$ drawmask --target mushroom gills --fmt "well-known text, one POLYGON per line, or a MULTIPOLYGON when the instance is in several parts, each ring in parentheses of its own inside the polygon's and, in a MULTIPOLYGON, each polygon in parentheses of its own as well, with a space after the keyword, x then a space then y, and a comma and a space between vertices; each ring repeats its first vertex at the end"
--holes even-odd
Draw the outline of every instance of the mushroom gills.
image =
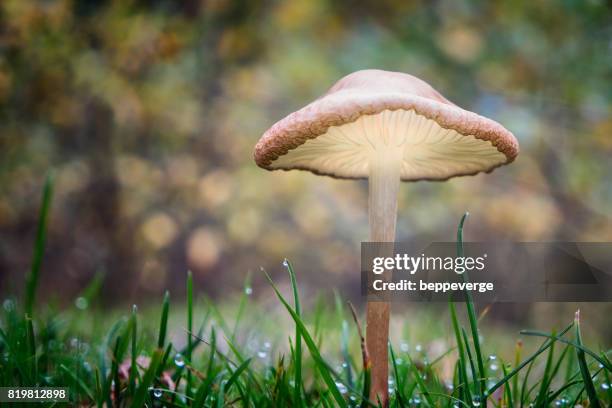
POLYGON ((271 164, 271 168, 278 169, 301 168, 328 175, 347 178, 368 178, 373 157, 379 155, 382 150, 392 155, 396 151, 401 152, 400 178, 405 181, 423 179, 442 180, 458 174, 473 174, 486 169, 490 169, 507 162, 507 157, 489 142, 469 135, 464 135, 452 129, 443 128, 435 121, 413 111, 400 109, 392 111, 387 110, 371 115, 363 115, 353 122, 328 128, 327 132, 307 141, 303 144, 281 156, 271 164))

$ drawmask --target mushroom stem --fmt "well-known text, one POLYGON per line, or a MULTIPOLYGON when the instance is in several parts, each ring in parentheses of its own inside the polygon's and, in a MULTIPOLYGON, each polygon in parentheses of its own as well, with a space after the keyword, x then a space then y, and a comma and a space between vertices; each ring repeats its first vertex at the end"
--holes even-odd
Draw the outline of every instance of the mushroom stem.
MULTIPOLYGON (((397 213, 397 200, 400 181, 400 174, 401 158, 397 149, 390 146, 386 149, 377 149, 370 159, 369 168, 369 210, 370 242, 394 242, 395 236, 397 213)), ((377 404, 379 400, 384 407, 388 406, 388 348, 390 304, 384 297, 383 299, 367 302, 367 316, 366 339, 367 347, 372 363, 371 377, 372 381, 370 400, 377 404)), ((390 280, 389 273, 382 274, 382 279, 390 280)), ((379 256, 392 256, 392 254, 379 254, 379 256)))

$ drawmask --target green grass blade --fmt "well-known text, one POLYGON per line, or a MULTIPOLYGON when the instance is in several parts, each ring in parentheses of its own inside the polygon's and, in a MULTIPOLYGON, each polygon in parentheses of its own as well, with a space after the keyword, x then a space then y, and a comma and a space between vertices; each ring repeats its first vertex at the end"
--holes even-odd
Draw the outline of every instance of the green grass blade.
POLYGON ((129 392, 132 397, 135 393, 136 387, 136 383, 138 372, 136 365, 137 353, 137 306, 133 304, 131 318, 132 322, 131 327, 131 352, 130 354, 131 360, 129 376, 129 392))
POLYGON ((200 407, 204 406, 204 404, 212 388, 212 384, 214 383, 214 374, 213 376, 216 348, 216 334, 214 326, 211 328, 210 343, 210 352, 207 367, 206 373, 205 380, 198 388, 194 402, 194 407, 200 407))
MULTIPOLYGON (((504 393, 503 397, 505 397, 506 403, 508 407, 509 408, 514 408, 514 396, 515 392, 514 391, 513 384, 510 383, 512 382, 507 382, 505 387, 504 388, 504 393)), ((502 360, 501 364, 502 370, 503 375, 505 376, 508 374, 506 366, 504 362, 502 360)))
POLYGON ((117 406, 121 406, 121 398, 119 374, 119 363, 120 359, 119 352, 121 341, 121 335, 116 338, 115 346, 113 350, 113 356, 111 368, 111 377, 114 384, 114 401, 117 406))
MULTIPOLYGON (((295 336, 294 365, 295 369, 294 388, 294 398, 295 404, 301 405, 302 369, 302 342, 300 330, 296 324, 295 336)), ((294 301, 294 306, 296 315, 301 318, 301 307, 299 298, 299 294, 295 272, 291 263, 286 258, 283 262, 289 272, 294 301)))
POLYGON ((352 316, 357 327, 358 334, 360 339, 360 347, 362 352, 363 374, 362 400, 360 407, 364 408, 372 405, 369 400, 370 391, 371 387, 371 362, 368 351, 366 345, 365 338, 355 310, 352 304, 348 301, 348 305, 350 309, 352 316))
POLYGON ((236 335, 240 325, 244 310, 248 301, 249 297, 252 293, 251 278, 251 271, 249 271, 246 276, 243 286, 243 292, 241 296, 240 301, 236 315, 235 321, 231 336, 232 341, 235 341, 236 335))
MULTIPOLYGON (((192 358, 193 344, 193 339, 192 335, 193 327, 193 276, 191 271, 188 271, 187 276, 187 345, 187 349, 185 353, 186 363, 187 364, 191 365, 192 358)), ((191 397, 192 380, 191 375, 191 371, 187 369, 186 382, 186 392, 187 397, 191 397)))
POLYGON ((30 366, 30 372, 32 385, 38 384, 38 363, 36 349, 36 339, 33 324, 32 318, 26 316, 27 329, 26 334, 27 339, 28 355, 28 359, 30 366))
MULTIPOLYGON (((522 341, 518 340, 516 344, 514 360, 514 367, 517 367, 520 363, 521 359, 522 345, 522 341)), ((519 376, 514 376, 512 380, 512 389, 513 393, 510 399, 513 403, 518 401, 518 382, 519 376)), ((504 377, 509 373, 504 372, 504 377)))
POLYGON ((41 205, 39 213, 36 237, 34 247, 30 272, 27 278, 26 286, 25 305, 25 311, 28 316, 33 316, 32 312, 37 288, 39 280, 40 270, 45 249, 46 233, 48 219, 53 193, 53 184, 54 177, 52 172, 48 172, 44 185, 41 205))
MULTIPOLYGON (((576 349, 576 354, 585 388, 590 403, 590 407, 595 408, 599 408, 601 407, 588 367, 585 356, 585 351, 581 347, 576 349)), ((577 310, 575 320, 575 331, 576 343, 582 347, 582 339, 580 327, 580 314, 577 310)))
POLYGON ((612 390, 610 386, 611 385, 612 385, 610 376, 610 372, 612 372, 612 371, 608 370, 602 370, 604 371, 604 375, 605 381, 608 385, 606 392, 608 399, 612 405, 612 390))
POLYGON ((472 372, 472 377, 476 386, 477 392, 478 395, 482 395, 482 391, 480 387, 480 380, 478 377, 479 372, 477 371, 475 366, 474 361, 469 344, 466 331, 461 327, 461 331, 467 354, 471 372, 472 372))
MULTIPOLYGON (((507 375, 505 376, 499 381, 488 389, 487 395, 490 395, 501 386, 505 384, 508 381, 521 370, 537 358, 541 354, 550 348, 555 339, 549 339, 544 342, 540 348, 529 357, 516 367, 507 375)), ((570 330, 573 325, 573 322, 559 333, 560 336, 566 333, 570 330)), ((523 387, 523 393, 525 388, 523 387)))
MULTIPOLYGON (((529 364, 526 372, 522 382, 521 390, 520 395, 520 399, 519 401, 521 405, 524 403, 528 395, 527 392, 527 386, 529 377, 534 365, 535 359, 529 363, 529 364)), ((510 375, 511 373, 506 375, 506 377, 510 375)), ((518 374, 514 377, 518 378, 518 374)))
POLYGON ((544 371, 540 385, 540 389, 537 396, 536 401, 536 406, 548 406, 548 389, 550 382, 552 378, 551 373, 554 355, 555 344, 553 342, 549 348, 548 355, 544 371))
POLYGON ((266 272, 266 276, 272 287, 276 295, 290 314, 296 324, 299 328, 301 336, 305 342, 315 362, 317 368, 329 390, 339 407, 346 407, 347 405, 336 385, 328 369, 327 365, 324 361, 315 342, 308 331, 301 319, 285 299, 277 288, 268 274, 266 272))
POLYGON ((167 290, 164 295, 163 301, 161 318, 158 338, 158 342, 157 346, 160 350, 164 348, 167 331, 167 323, 168 319, 169 309, 170 296, 167 290))
POLYGON ((413 374, 416 383, 421 393, 425 398, 430 407, 435 407, 436 405, 433 401, 431 395, 424 382, 416 366, 410 356, 407 356, 410 363, 410 368, 413 374))
MULTIPOLYGON (((475 310, 473 299, 471 293, 468 291, 464 291, 466 299, 466 305, 470 326, 471 334, 477 361, 480 381, 479 389, 481 390, 481 394, 485 388, 485 383, 486 373, 481 351, 479 334, 478 329, 478 321, 475 310)), ((457 231, 457 257, 464 257, 463 238, 463 232, 464 224, 470 213, 466 212, 461 219, 457 231)), ((464 282, 468 282, 468 275, 466 271, 462 276, 464 282)), ((484 404, 484 395, 481 395, 481 399, 484 404)))
POLYGON ((470 390, 468 384, 466 361, 464 347, 459 325, 455 306, 451 299, 449 302, 449 306, 451 314, 451 319, 457 345, 459 361, 459 386, 458 384, 460 399, 465 400, 470 404, 472 399, 470 390))
POLYGON ((238 379, 242 373, 244 371, 247 369, 252 360, 250 357, 249 359, 245 360, 232 374, 225 385, 225 393, 227 393, 231 387, 238 379))
POLYGON ((133 408, 140 408, 144 406, 149 390, 152 385, 155 378, 156 372, 161 361, 162 355, 162 349, 157 349, 153 355, 150 362, 149 366, 144 374, 134 397, 130 406, 133 408))
POLYGON ((73 371, 68 368, 65 365, 61 364, 59 366, 60 370, 64 372, 64 374, 68 375, 80 388, 87 396, 91 401, 97 401, 92 391, 82 379, 77 377, 73 372, 73 371))
POLYGON ((402 378, 399 374, 398 368, 396 362, 396 357, 391 343, 389 343, 389 350, 391 357, 394 375, 396 387, 396 397, 397 405, 401 408, 407 407, 402 394, 403 387, 402 386, 403 383, 402 378))
POLYGON ((574 341, 539 331, 524 330, 519 333, 530 336, 544 337, 558 341, 565 344, 573 346, 575 349, 580 350, 584 353, 589 355, 597 361, 608 370, 612 372, 612 365, 604 356, 600 356, 591 350, 585 347, 581 344, 576 341, 574 341))
POLYGON ((216 405, 217 408, 224 408, 225 402, 225 387, 219 387, 219 390, 217 394, 216 405))

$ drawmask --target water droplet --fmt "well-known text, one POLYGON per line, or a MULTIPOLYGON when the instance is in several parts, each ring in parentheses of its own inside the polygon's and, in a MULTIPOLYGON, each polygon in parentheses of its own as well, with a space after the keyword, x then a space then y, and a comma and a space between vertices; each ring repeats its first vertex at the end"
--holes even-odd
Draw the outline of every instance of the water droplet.
POLYGON ((285 258, 283 261, 283 266, 287 268, 289 267, 289 261, 285 258))
POLYGON ((335 384, 338 389, 338 391, 342 394, 346 394, 348 390, 347 391, 347 387, 344 384, 340 382, 336 382, 335 384))
POLYGON ((400 366, 404 363, 402 358, 396 358, 395 363, 396 365, 400 366))
POLYGON ((419 407, 421 404, 421 400, 419 396, 415 396, 411 398, 410 397, 409 402, 410 406, 415 407, 419 407))
POLYGON ((175 356, 174 361, 175 365, 179 368, 181 368, 185 366, 185 360, 183 355, 179 353, 178 352, 175 356))
POLYGON ((84 310, 88 308, 88 300, 84 297, 77 297, 75 300, 75 307, 80 310, 84 310))
POLYGON ((475 395, 472 401, 472 405, 475 407, 479 407, 481 404, 480 397, 475 395))
POLYGON ((347 369, 348 368, 348 364, 345 362, 344 361, 341 365, 341 366, 343 369, 347 369))
POLYGON ((605 382, 601 384, 601 388, 604 390, 609 390, 610 388, 610 383, 607 383, 605 382))
POLYGON ((497 356, 495 355, 491 355, 487 358, 491 361, 496 360, 497 358, 497 356))
POLYGON ((409 344, 404 342, 400 344, 400 350, 403 352, 408 352, 409 350, 409 344))
POLYGON ((450 391, 453 391, 454 389, 454 384, 450 381, 446 381, 445 384, 446 389, 450 391))
POLYGON ((389 378, 388 380, 388 384, 389 386, 393 386, 395 383, 394 379, 393 378, 389 378))
POLYGON ((267 356, 268 355, 266 351, 262 350, 261 350, 257 352, 257 356, 261 359, 265 359, 267 356))
POLYGON ((493 371, 497 371, 499 369, 499 365, 495 363, 491 363, 489 366, 490 370, 493 371))
POLYGON ((73 348, 77 349, 79 346, 79 339, 75 337, 70 339, 70 346, 73 348))
POLYGON ((245 286, 244 293, 248 296, 250 296, 253 292, 253 291, 252 287, 248 286, 246 288, 245 286))
POLYGON ((562 397, 562 398, 556 401, 555 402, 555 406, 560 407, 566 407, 570 403, 568 399, 564 397, 562 397))
POLYGON ((423 346, 421 344, 417 344, 415 347, 416 352, 420 352, 419 353, 423 351, 423 346))
POLYGON ((5 311, 10 312, 14 310, 15 308, 15 304, 12 299, 6 299, 3 303, 3 309, 4 307, 5 311))
POLYGON ((154 398, 158 399, 162 397, 163 393, 163 391, 161 389, 157 388, 152 388, 152 393, 154 398))
POLYGON ((271 349, 271 342, 267 341, 266 340, 263 344, 264 349, 269 350, 271 349))

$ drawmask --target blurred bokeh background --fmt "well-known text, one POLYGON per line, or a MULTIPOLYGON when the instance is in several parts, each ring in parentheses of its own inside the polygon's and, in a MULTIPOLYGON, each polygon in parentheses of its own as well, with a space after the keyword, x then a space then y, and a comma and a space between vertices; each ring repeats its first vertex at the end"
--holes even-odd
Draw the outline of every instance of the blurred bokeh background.
POLYGON ((48 170, 55 169, 56 185, 41 285, 43 298, 58 294, 72 300, 96 273, 104 273, 103 291, 114 304, 158 297, 166 287, 181 294, 186 270, 192 269, 198 289, 218 298, 239 290, 251 270, 255 297, 265 284, 259 267, 281 274, 281 259, 290 258, 297 268, 304 292, 335 287, 348 297, 359 295, 359 242, 367 238, 367 185, 362 182, 334 180, 301 172, 268 172, 254 166, 251 150, 262 133, 277 120, 322 94, 340 77, 357 69, 376 68, 406 72, 423 78, 456 104, 499 121, 518 137, 522 150, 516 162, 489 174, 435 183, 402 184, 398 224, 399 240, 425 236, 440 240, 453 240, 456 222, 464 211, 471 211, 467 240, 543 240, 610 241, 612 237, 612 9, 604 1, 365 1, 297 0, 293 1, 167 0, 147 1, 5 0, 0 3, 0 293, 19 291, 29 265, 42 183, 48 170))

